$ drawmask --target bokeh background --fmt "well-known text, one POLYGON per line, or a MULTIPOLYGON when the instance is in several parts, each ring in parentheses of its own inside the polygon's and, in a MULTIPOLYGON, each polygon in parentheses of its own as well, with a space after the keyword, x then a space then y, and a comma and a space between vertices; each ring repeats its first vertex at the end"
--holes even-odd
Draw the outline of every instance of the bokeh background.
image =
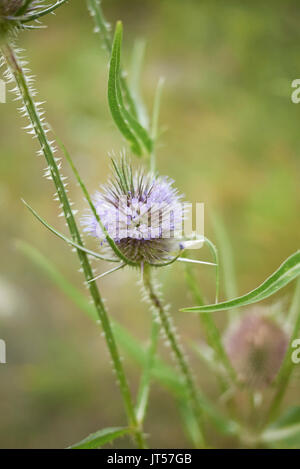
MULTIPOLYGON (((299 246, 300 105, 291 103, 291 81, 299 77, 300 6, 298 1, 240 1, 120 0, 102 1, 108 21, 124 20, 123 63, 128 67, 135 38, 144 38, 148 44, 142 78, 142 89, 146 105, 151 108, 156 82, 161 75, 166 78, 160 121, 163 130, 158 151, 158 166, 161 173, 171 175, 188 200, 205 202, 206 234, 215 240, 209 215, 215 210, 222 216, 231 239, 240 294, 254 288, 299 246)), ((76 257, 63 242, 54 237, 35 220, 21 202, 23 197, 47 220, 61 230, 66 230, 53 197, 54 189, 51 182, 42 177, 44 160, 36 156, 37 144, 20 128, 27 124, 16 112, 16 104, 10 95, 7 103, 0 105, 1 126, 0 191, 1 228, 0 295, 0 337, 7 342, 7 365, 0 365, 0 448, 62 448, 103 427, 124 424, 124 416, 110 362, 99 329, 54 286, 49 279, 16 248, 16 240, 23 240, 33 245, 52 261, 67 278, 85 292, 76 257)), ((90 190, 95 191, 100 183, 104 182, 109 168, 108 151, 119 151, 125 145, 110 117, 106 96, 108 58, 96 35, 84 1, 72 1, 45 20, 49 28, 20 34, 20 42, 25 48, 41 99, 45 99, 48 119, 68 148, 90 190)), ((136 273, 121 271, 103 280, 100 286, 112 314, 137 337, 146 343, 150 325, 150 314, 140 301, 136 273)), ((182 429, 175 402, 159 384, 154 384, 146 425, 152 447, 189 447, 190 443, 182 429)), ((202 334, 196 318, 178 313, 179 308, 193 303, 184 285, 182 265, 174 265, 160 274, 166 299, 172 303, 172 313, 188 350, 191 337, 200 341, 202 334)), ((191 353, 198 380, 210 397, 216 401, 218 397, 215 379, 191 353)), ((199 266, 196 272, 208 300, 213 300, 214 278, 210 267, 199 266)), ((140 369, 125 353, 124 358, 132 389, 136 393, 140 369)), ((84 210, 85 204, 79 189, 71 176, 70 192, 77 209, 84 210)), ((295 381, 289 391, 285 404, 296 403, 299 395, 295 381)), ((236 442, 214 435, 216 447, 236 446, 236 442)), ((288 288, 268 303, 283 299, 287 301, 292 290, 288 288)), ((131 442, 123 438, 115 447, 129 447, 131 442)), ((224 327, 224 313, 217 315, 219 326, 224 327)), ((201 257, 208 258, 209 253, 203 249, 201 257)))

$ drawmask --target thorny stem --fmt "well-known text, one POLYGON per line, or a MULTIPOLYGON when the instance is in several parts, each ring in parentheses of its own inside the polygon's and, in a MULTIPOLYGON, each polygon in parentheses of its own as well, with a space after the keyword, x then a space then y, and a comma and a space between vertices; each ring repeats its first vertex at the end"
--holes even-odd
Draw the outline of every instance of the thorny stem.
MULTIPOLYGON (((202 411, 199 400, 197 390, 190 367, 184 355, 182 348, 177 339, 171 320, 166 311, 161 301, 156 293, 151 277, 151 271, 147 267, 144 272, 143 279, 145 288, 149 296, 149 299, 152 303, 154 308, 158 315, 162 327, 169 342, 183 376, 192 406, 192 407, 197 417, 198 424, 202 427, 202 411)), ((201 437, 202 439, 201 446, 205 448, 203 429, 201 429, 201 437)))
MULTIPOLYGON (((71 207, 61 175, 54 156, 54 151, 47 137, 47 132, 41 119, 41 115, 37 105, 34 101, 23 69, 17 58, 13 49, 9 44, 4 44, 1 48, 4 57, 9 69, 15 80, 36 135, 38 139, 47 162, 54 183, 57 190, 58 195, 72 238, 78 245, 83 246, 83 244, 71 207)), ((129 425, 134 433, 137 444, 139 448, 145 448, 145 444, 143 434, 138 425, 129 387, 114 336, 109 318, 96 283, 90 281, 93 277, 92 269, 87 254, 78 248, 77 252, 84 274, 85 278, 102 326, 107 344, 116 373, 129 425)))

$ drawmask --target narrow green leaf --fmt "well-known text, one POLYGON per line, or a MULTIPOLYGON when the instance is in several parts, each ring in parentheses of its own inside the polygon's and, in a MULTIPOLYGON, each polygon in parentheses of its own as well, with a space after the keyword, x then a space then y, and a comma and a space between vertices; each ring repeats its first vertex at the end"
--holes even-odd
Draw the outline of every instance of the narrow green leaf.
POLYGON ((284 287, 300 275, 300 251, 297 251, 284 261, 279 268, 258 287, 250 292, 240 297, 235 298, 231 300, 215 304, 184 308, 180 311, 187 312, 191 312, 202 313, 216 311, 221 311, 251 304, 261 301, 271 296, 284 287))
POLYGON ((105 444, 110 442, 127 434, 132 432, 129 428, 119 427, 111 427, 113 428, 108 428, 95 432, 79 442, 69 447, 68 449, 95 449, 99 448, 105 444))
POLYGON ((120 131, 130 144, 133 152, 138 156, 142 156, 142 150, 139 139, 149 153, 150 153, 152 149, 152 141, 147 132, 125 107, 122 94, 120 82, 120 65, 121 55, 122 33, 122 22, 117 22, 112 48, 109 72, 108 89, 108 100, 112 116, 120 131))
POLYGON ((116 84, 117 89, 117 93, 119 104, 122 110, 122 113, 126 121, 128 122, 135 134, 140 140, 143 144, 148 153, 151 153, 152 149, 152 141, 148 134, 148 133, 136 119, 129 113, 124 105, 121 88, 120 85, 120 80, 117 79, 116 84))
MULTIPOLYGON (((107 21, 104 16, 101 5, 99 0, 87 0, 88 8, 94 21, 95 26, 95 30, 101 37, 105 48, 109 55, 111 55, 112 45, 110 30, 111 25, 107 21)), ((120 81, 125 100, 130 112, 133 116, 137 118, 138 114, 136 109, 137 105, 133 97, 132 96, 126 81, 125 74, 120 67, 120 81)))
POLYGON ((108 101, 112 116, 118 128, 125 138, 130 144, 133 152, 138 156, 142 156, 142 150, 138 141, 123 117, 120 104, 118 99, 117 84, 119 79, 120 69, 120 47, 122 39, 122 26, 120 22, 118 22, 116 28, 112 49, 109 69, 108 92, 108 101))
POLYGON ((68 244, 84 252, 93 257, 110 262, 120 262, 116 259, 106 258, 105 256, 101 256, 101 255, 82 246, 74 242, 58 231, 52 226, 43 219, 27 202, 23 200, 23 202, 25 205, 34 216, 48 229, 54 234, 58 237, 63 240, 68 244))
POLYGON ((121 22, 118 22, 116 28, 115 39, 112 52, 113 54, 115 44, 116 49, 117 63, 117 67, 115 67, 116 74, 115 79, 117 98, 121 112, 122 113, 126 123, 128 123, 134 133, 144 146, 148 153, 151 153, 152 149, 152 141, 148 133, 143 127, 136 119, 135 117, 131 115, 124 105, 120 81, 120 73, 121 68, 120 64, 121 60, 121 51, 122 39, 123 31, 121 22))

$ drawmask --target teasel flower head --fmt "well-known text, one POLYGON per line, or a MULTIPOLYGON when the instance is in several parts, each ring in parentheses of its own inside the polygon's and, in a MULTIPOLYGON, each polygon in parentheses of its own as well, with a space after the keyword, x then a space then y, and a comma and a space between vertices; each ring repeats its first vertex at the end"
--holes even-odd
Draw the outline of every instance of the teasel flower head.
POLYGON ((288 343, 288 339, 286 334, 282 328, 271 318, 267 316, 264 311, 255 309, 250 312, 237 323, 233 327, 228 333, 225 339, 225 347, 233 366, 237 373, 239 380, 250 388, 259 390, 266 387, 272 383, 279 370, 287 349, 288 343))
MULTIPOLYGON (((93 198, 93 202, 99 217, 107 232, 123 255, 133 263, 139 265, 169 262, 171 253, 182 249, 181 240, 184 215, 184 208, 182 202, 183 196, 178 193, 171 179, 141 170, 134 172, 124 158, 120 162, 112 161, 114 171, 107 184, 103 185, 93 198)), ((99 239, 102 247, 112 255, 111 249, 106 242, 104 234, 94 214, 90 212, 81 220, 85 231, 99 239)))

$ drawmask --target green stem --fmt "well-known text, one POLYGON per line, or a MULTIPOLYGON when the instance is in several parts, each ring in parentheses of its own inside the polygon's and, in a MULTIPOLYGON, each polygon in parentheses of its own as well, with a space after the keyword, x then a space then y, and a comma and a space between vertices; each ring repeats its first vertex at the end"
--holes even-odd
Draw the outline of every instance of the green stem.
MULTIPOLYGON (((2 46, 2 51, 8 67, 13 75, 31 122, 44 154, 63 209, 67 224, 74 242, 83 247, 83 244, 59 170, 55 160, 51 144, 48 140, 46 131, 42 122, 38 108, 34 101, 27 82, 23 69, 10 45, 6 44, 2 46)), ((84 274, 85 278, 104 332, 106 341, 116 373, 129 425, 133 429, 138 447, 145 448, 144 438, 138 425, 132 400, 130 391, 114 336, 109 318, 96 283, 90 281, 93 277, 93 272, 86 253, 78 248, 77 252, 84 274)))
MULTIPOLYGON (((151 277, 151 272, 149 267, 146 267, 143 277, 144 285, 150 300, 160 320, 161 326, 163 329, 169 342, 175 357, 184 379, 192 407, 196 415, 198 423, 202 426, 202 410, 200 404, 197 390, 190 367, 184 355, 184 353, 179 343, 170 318, 156 293, 151 277)), ((201 433, 202 439, 201 446, 205 448, 205 442, 202 428, 201 433)))

